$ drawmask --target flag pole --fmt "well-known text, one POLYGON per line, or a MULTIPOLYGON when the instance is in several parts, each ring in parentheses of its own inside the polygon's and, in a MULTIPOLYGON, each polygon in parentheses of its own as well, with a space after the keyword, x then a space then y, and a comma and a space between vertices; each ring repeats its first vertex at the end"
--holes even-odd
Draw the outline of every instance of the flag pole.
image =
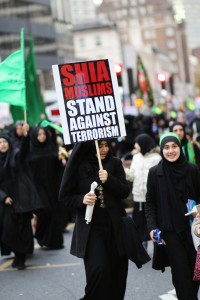
POLYGON ((26 86, 25 69, 25 61, 24 44, 24 28, 21 28, 20 37, 21 50, 22 60, 21 58, 22 64, 22 68, 24 75, 24 98, 25 102, 24 109, 24 122, 27 123, 27 117, 26 100, 26 86))
POLYGON ((95 139, 95 143, 97 155, 99 166, 100 170, 103 170, 102 162, 101 161, 99 149, 98 145, 98 141, 96 140, 95 139))
MULTIPOLYGON (((95 140, 95 144, 96 148, 97 156, 100 170, 103 170, 102 162, 100 157, 100 153, 99 149, 98 142, 99 141, 95 140)), ((105 208, 106 207, 104 201, 104 197, 103 199, 102 197, 100 207, 103 208, 105 208)), ((105 181, 102 181, 103 184, 105 181)), ((103 197, 103 195, 101 196, 103 197)))

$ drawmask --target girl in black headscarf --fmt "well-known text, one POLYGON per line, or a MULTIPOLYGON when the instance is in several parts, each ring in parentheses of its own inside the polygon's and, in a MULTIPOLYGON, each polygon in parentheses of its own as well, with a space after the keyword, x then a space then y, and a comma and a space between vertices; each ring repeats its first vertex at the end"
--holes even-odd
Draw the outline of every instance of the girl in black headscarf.
MULTIPOLYGON (((167 246, 159 246, 167 255, 167 259, 172 271, 172 281, 175 288, 177 296, 179 300, 197 300, 198 296, 199 283, 192 281, 196 254, 192 239, 189 221, 185 215, 187 212, 187 200, 191 199, 199 203, 200 197, 200 189, 199 185, 200 179, 199 171, 197 166, 187 162, 181 148, 181 142, 178 136, 174 133, 166 133, 160 137, 160 144, 162 160, 158 165, 150 169, 147 184, 147 192, 145 210, 147 225, 151 238, 155 243, 154 234, 154 229, 160 229, 164 240, 167 246)), ((160 267, 163 270, 166 265, 159 261, 160 267)), ((155 270, 159 267, 154 265, 155 270)))
MULTIPOLYGON (((27 193, 26 189, 28 189, 30 194, 30 186, 25 173, 23 171, 23 180, 26 181, 26 188, 24 190, 20 180, 22 170, 23 158, 24 153, 21 147, 21 151, 17 150, 13 150, 9 137, 1 134, 0 137, 0 239, 1 255, 8 255, 14 252, 15 256, 12 266, 21 270, 25 268, 25 264, 26 254, 29 254, 33 252, 33 237, 31 223, 32 213, 33 207, 28 202, 31 196, 27 197, 27 193)), ((22 147, 26 147, 24 143, 22 147)))
POLYGON ((60 192, 60 200, 64 202, 68 208, 73 208, 76 212, 76 218, 71 247, 71 254, 84 259, 86 278, 85 296, 81 299, 94 300, 112 300, 110 299, 120 300, 124 299, 128 266, 128 258, 125 250, 122 217, 127 215, 121 200, 129 195, 129 188, 122 165, 121 160, 112 156, 109 140, 100 140, 98 143, 103 170, 99 170, 99 166, 94 141, 79 143, 75 145, 66 167, 63 177, 60 192), (94 208, 91 222, 87 225, 85 218, 87 204, 88 206, 94 205, 94 208), (98 185, 94 193, 90 191, 91 184, 96 181, 98 185))
POLYGON ((200 169, 200 150, 198 144, 193 141, 188 140, 187 136, 186 135, 186 129, 184 124, 180 122, 174 122, 170 127, 170 131, 176 133, 179 137, 181 141, 182 150, 185 156, 187 161, 193 163, 197 164, 200 169))
POLYGON ((60 161, 58 159, 58 147, 51 141, 50 136, 47 129, 42 127, 36 127, 31 129, 30 136, 30 150, 27 159, 30 170, 33 177, 34 183, 40 197, 41 201, 43 205, 43 210, 37 213, 37 222, 35 236, 40 246, 46 247, 50 249, 56 249, 63 248, 63 233, 62 235, 63 228, 62 221, 60 217, 60 206, 58 202, 58 192, 60 183, 59 181, 60 177, 59 177, 61 165, 60 161))
POLYGON ((23 126, 24 122, 22 121, 17 121, 11 132, 11 139, 13 148, 20 148, 21 144, 23 140, 23 126))

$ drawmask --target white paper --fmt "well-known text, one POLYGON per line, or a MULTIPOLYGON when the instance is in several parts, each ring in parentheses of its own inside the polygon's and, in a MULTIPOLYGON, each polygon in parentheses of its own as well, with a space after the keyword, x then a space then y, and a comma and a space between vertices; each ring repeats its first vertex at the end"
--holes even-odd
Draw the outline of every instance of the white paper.
MULTIPOLYGON (((89 224, 91 222, 93 213, 94 205, 90 206, 92 205, 87 205, 85 217, 86 223, 89 224)), ((90 192, 94 193, 95 190, 98 185, 97 182, 94 181, 91 185, 90 192)))

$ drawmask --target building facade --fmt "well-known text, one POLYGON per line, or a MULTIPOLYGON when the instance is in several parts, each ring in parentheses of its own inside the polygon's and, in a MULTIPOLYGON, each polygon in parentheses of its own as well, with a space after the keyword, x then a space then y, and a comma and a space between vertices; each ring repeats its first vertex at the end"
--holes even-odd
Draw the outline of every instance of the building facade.
POLYGON ((187 40, 189 49, 192 49, 200 47, 200 37, 199 33, 200 25, 200 17, 199 19, 200 11, 200 1, 198 0, 189 0, 191 1, 185 0, 170 0, 172 1, 175 17, 175 19, 177 23, 181 23, 184 21, 186 28, 187 40))
POLYGON ((25 45, 27 50, 30 36, 33 36, 36 56, 36 63, 41 84, 43 89, 54 89, 54 84, 51 69, 53 64, 63 63, 67 60, 74 59, 73 42, 71 31, 71 19, 67 8, 69 8, 70 4, 69 0, 34 0, 16 0, 0 0, 0 56, 2 60, 20 47, 20 29, 24 27, 25 37, 25 45))
MULTIPOLYGON (((159 88, 157 80, 157 73, 164 72, 166 75, 167 83, 172 77, 175 93, 184 98, 188 93, 187 86, 190 82, 189 63, 189 59, 187 46, 187 42, 185 38, 185 28, 175 22, 173 8, 170 1, 152 0, 104 0, 100 8, 100 13, 107 14, 108 18, 117 24, 120 32, 122 45, 131 44, 137 53, 146 53, 147 57, 149 52, 153 52, 150 56, 152 57, 155 48, 160 49, 160 53, 165 53, 165 61, 167 58, 167 62, 164 67, 163 63, 158 63, 155 61, 153 66, 152 61, 147 62, 146 67, 150 74, 150 79, 153 86, 159 88)), ((154 55, 154 59, 159 57, 154 55)))

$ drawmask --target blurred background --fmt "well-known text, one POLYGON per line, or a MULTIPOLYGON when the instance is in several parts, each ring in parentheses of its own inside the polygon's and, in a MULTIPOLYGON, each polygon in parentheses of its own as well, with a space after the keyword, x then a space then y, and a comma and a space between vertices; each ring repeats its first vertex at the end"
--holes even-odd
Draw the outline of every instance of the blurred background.
MULTIPOLYGON (((131 116, 168 113, 172 115, 186 110, 199 115, 200 105, 200 0, 194 0, 64 0, 0 0, 0 61, 2 61, 13 52, 20 48, 20 29, 24 27, 26 55, 28 56, 30 35, 34 41, 34 47, 36 74, 42 96, 44 100, 46 113, 50 121, 59 121, 59 115, 52 72, 52 65, 88 60, 105 59, 112 59, 115 65, 123 108, 124 114, 131 116)), ((5 103, 0 103, 0 127, 11 124, 13 120, 9 105, 5 103)))

